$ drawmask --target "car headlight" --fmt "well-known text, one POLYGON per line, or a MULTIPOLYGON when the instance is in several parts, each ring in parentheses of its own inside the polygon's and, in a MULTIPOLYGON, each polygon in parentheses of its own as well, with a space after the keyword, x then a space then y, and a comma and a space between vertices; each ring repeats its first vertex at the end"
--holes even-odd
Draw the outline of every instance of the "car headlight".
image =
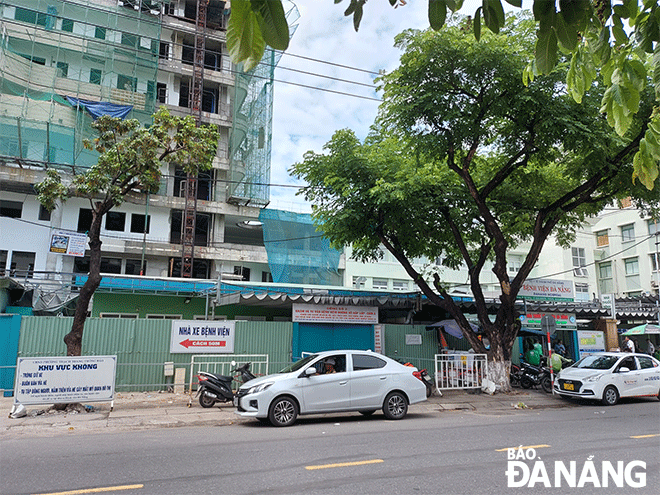
POLYGON ((261 392, 267 389, 271 386, 272 386, 274 382, 266 382, 252 387, 247 390, 246 395, 261 392))
POLYGON ((602 372, 601 374, 597 374, 586 377, 584 381, 587 382, 595 382, 599 380, 603 375, 602 372))

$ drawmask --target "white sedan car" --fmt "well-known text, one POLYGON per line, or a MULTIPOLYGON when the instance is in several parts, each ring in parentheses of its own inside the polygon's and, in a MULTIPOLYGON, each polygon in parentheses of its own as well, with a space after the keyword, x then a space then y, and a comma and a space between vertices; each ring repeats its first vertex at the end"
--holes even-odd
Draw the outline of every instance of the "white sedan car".
POLYGON ((252 417, 264 422, 268 421, 275 426, 289 426, 295 422, 298 415, 356 411, 368 416, 381 408, 387 419, 398 420, 406 416, 408 405, 426 400, 426 385, 412 374, 417 368, 405 366, 385 356, 369 351, 345 350, 340 351, 328 351, 312 354, 292 364, 278 373, 251 380, 240 387, 236 397, 237 413, 243 417, 252 417))
POLYGON ((554 385, 555 392, 565 397, 576 397, 599 400, 605 405, 615 405, 621 397, 638 397, 651 396, 660 398, 660 362, 649 355, 617 352, 601 352, 584 357, 571 366, 560 371, 555 380, 554 385))

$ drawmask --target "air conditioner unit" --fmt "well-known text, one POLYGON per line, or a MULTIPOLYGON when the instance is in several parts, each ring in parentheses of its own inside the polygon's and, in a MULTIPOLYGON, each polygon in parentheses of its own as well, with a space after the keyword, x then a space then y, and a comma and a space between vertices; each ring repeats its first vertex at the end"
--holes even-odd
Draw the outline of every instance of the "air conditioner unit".
POLYGON ((658 282, 656 281, 651 281, 651 287, 654 288, 658 288, 658 282))

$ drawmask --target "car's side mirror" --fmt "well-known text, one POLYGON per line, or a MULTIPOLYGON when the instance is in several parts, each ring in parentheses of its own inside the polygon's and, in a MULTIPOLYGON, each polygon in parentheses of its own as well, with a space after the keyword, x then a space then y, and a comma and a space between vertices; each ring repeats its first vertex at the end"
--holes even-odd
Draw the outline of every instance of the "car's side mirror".
POLYGON ((631 370, 627 367, 621 367, 619 370, 620 374, 621 373, 629 372, 631 370))
POLYGON ((317 374, 316 368, 313 365, 305 370, 305 376, 309 377, 310 376, 317 374))

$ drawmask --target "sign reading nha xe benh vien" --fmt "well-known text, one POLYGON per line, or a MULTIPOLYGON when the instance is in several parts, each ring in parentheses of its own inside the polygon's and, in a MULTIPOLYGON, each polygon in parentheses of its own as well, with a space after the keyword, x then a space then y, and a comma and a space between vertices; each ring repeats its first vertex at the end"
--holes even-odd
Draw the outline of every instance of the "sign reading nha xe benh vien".
POLYGON ((205 320, 173 320, 172 324, 170 353, 192 353, 196 354, 205 353, 226 353, 230 354, 234 352, 235 321, 231 320, 223 321, 213 320, 209 321, 205 320))

